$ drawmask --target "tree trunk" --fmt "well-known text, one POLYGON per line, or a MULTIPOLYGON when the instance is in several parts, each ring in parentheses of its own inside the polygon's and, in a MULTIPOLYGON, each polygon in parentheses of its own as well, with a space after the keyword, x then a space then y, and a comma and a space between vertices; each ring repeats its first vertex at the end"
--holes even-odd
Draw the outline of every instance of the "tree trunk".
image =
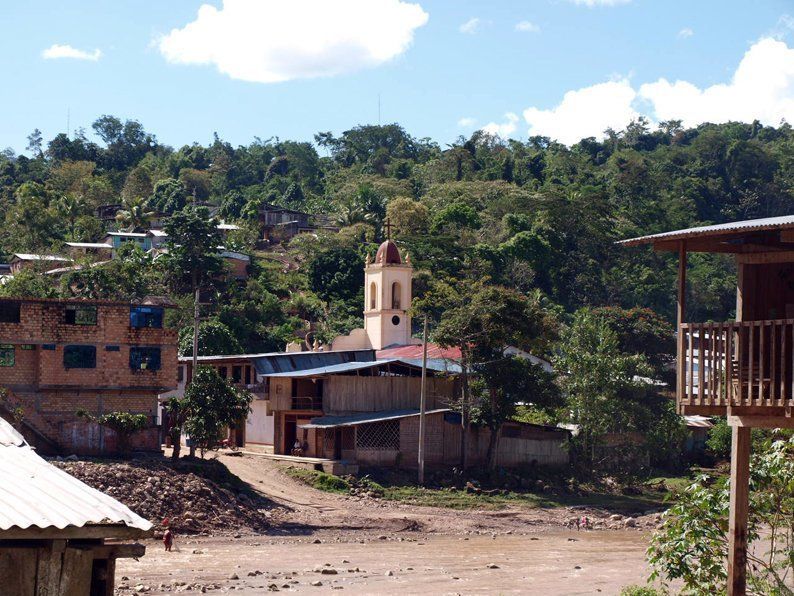
POLYGON ((177 432, 172 428, 170 435, 171 437, 173 450, 172 455, 173 460, 178 461, 181 453, 181 432, 177 432))
POLYGON ((496 468, 498 459, 498 451, 499 441, 501 437, 501 425, 494 427, 490 427, 491 432, 490 433, 487 457, 487 464, 490 472, 494 472, 496 468))
POLYGON ((496 469, 498 449, 498 445, 501 429, 501 423, 497 423, 498 394, 492 387, 489 391, 489 397, 491 412, 491 417, 493 422, 490 426, 491 433, 490 433, 488 450, 487 455, 487 461, 488 469, 492 472, 496 469))
POLYGON ((464 348, 461 360, 461 389, 462 393, 461 412, 461 468, 464 473, 468 466, 468 453, 469 407, 469 396, 470 390, 468 380, 468 359, 464 348))
MULTIPOLYGON (((198 353, 200 318, 200 289, 198 283, 198 270, 193 270, 194 314, 193 342, 192 357, 192 376, 194 377, 197 371, 198 361, 198 353)), ((190 457, 195 457, 196 449, 195 443, 192 440, 189 449, 190 457)))

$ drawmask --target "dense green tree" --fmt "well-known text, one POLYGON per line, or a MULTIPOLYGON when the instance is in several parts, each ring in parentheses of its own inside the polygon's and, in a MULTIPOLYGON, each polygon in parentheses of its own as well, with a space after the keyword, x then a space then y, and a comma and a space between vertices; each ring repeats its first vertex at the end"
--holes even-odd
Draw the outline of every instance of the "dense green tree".
MULTIPOLYGON (((216 320, 201 321, 198 334, 199 344, 199 356, 207 356, 237 354, 244 353, 243 349, 236 337, 226 325, 216 320)), ((193 356, 193 327, 183 327, 179 333, 179 350, 181 356, 193 356)))

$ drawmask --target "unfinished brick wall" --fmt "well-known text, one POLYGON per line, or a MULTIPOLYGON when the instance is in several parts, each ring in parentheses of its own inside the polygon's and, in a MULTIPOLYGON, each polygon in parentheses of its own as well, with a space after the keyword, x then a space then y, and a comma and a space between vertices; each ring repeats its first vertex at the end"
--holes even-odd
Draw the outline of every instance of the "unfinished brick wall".
MULTIPOLYGON (((48 437, 57 428, 56 435, 49 437, 69 453, 89 453, 112 452, 116 447, 116 439, 112 432, 77 418, 76 413, 80 408, 96 415, 119 411, 146 415, 155 425, 158 394, 177 387, 177 335, 174 330, 161 328, 132 328, 130 324, 130 304, 122 303, 46 300, 22 300, 19 323, 0 323, 0 344, 14 345, 14 366, 0 367, 0 385, 9 388, 22 402, 26 410, 33 409, 52 426, 47 432, 48 437), (66 368, 64 360, 64 349, 71 345, 95 346, 96 352, 96 366, 92 368, 66 368), (159 347, 161 365, 159 370, 139 370, 130 367, 130 350, 134 347, 159 347), (97 306, 96 325, 67 324, 65 312, 69 304, 97 306)), ((153 427, 133 437, 132 449, 159 450, 159 430, 153 427)), ((32 424, 37 417, 30 416, 29 420, 32 424)))

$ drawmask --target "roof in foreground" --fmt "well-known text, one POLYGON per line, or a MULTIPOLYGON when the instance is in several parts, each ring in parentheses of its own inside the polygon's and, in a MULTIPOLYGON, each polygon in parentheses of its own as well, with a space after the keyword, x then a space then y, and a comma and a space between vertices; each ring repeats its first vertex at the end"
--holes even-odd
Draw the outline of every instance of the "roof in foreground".
POLYGON ((719 236, 739 232, 767 231, 794 228, 794 215, 749 220, 689 228, 638 237, 619 241, 618 244, 625 246, 634 246, 659 242, 719 236))
POLYGON ((0 531, 15 528, 63 529, 69 527, 84 527, 92 525, 109 525, 122 526, 146 532, 152 528, 151 523, 136 514, 117 500, 89 486, 38 456, 19 433, 6 420, 0 419, 0 518, 0 531))
MULTIPOLYGON (((423 343, 411 345, 397 345, 387 346, 376 353, 379 358, 421 359, 423 356, 423 343)), ((444 348, 432 342, 428 342, 428 358, 433 359, 442 359, 458 361, 461 359, 461 352, 460 348, 444 348)))
MULTIPOLYGON (((311 419, 309 423, 297 425, 300 428, 328 428, 358 425, 412 417, 421 415, 418 409, 403 409, 401 410, 393 410, 374 412, 370 412, 346 416, 325 416, 311 419)), ((442 408, 426 411, 425 414, 430 415, 453 411, 448 408, 442 408)))

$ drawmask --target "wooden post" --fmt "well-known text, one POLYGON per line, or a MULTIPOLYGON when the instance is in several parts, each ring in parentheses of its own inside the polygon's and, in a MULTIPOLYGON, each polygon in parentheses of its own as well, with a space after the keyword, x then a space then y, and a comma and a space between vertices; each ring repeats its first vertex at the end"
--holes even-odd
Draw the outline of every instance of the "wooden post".
POLYGON ((686 268, 687 264, 686 241, 679 241, 679 248, 678 276, 677 293, 677 326, 676 330, 677 336, 677 398, 680 409, 680 400, 684 399, 686 392, 686 356, 684 334, 680 326, 685 322, 686 290, 686 268))
POLYGON ((746 592, 747 544, 749 498, 749 467, 751 440, 751 428, 734 423, 732 427, 731 473, 730 484, 729 540, 728 553, 728 596, 744 596, 746 592))
POLYGON ((425 314, 423 330, 423 350, 421 380, 420 399, 419 432, 418 455, 418 481, 419 485, 424 485, 425 475, 424 477, 425 459, 425 432, 426 422, 425 418, 426 404, 427 348, 428 332, 428 321, 427 316, 425 314))

